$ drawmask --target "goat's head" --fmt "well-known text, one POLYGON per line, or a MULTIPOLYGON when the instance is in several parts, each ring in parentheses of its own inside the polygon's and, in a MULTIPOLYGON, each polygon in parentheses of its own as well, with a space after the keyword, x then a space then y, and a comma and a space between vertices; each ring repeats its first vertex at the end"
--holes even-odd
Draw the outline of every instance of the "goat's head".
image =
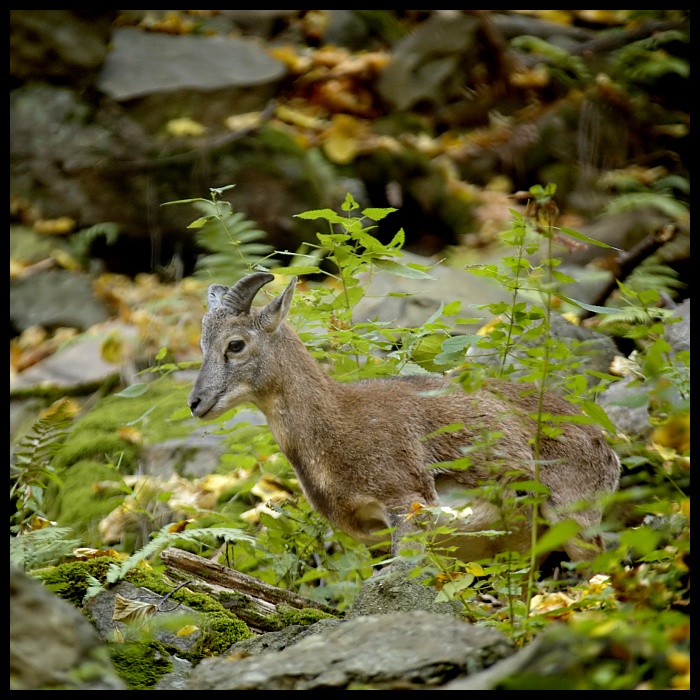
POLYGON ((275 352, 275 341, 281 325, 289 310, 297 279, 293 279, 284 291, 262 308, 251 309, 252 301, 260 288, 275 278, 272 274, 259 272, 246 276, 231 287, 215 284, 209 287, 207 297, 208 309, 202 320, 201 348, 203 355, 202 367, 188 400, 193 416, 212 420, 240 403, 253 402, 264 392, 269 375, 267 369, 271 362, 271 353, 275 352))

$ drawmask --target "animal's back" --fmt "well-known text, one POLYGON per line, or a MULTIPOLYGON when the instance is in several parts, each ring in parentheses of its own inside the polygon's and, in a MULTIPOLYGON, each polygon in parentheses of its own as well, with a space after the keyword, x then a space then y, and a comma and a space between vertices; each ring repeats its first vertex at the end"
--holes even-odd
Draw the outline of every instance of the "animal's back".
MULTIPOLYGON (((580 417, 580 412, 569 402, 547 391, 540 408, 536 387, 524 383, 490 380, 472 394, 445 378, 421 376, 383 380, 369 380, 343 386, 343 412, 352 428, 343 441, 342 454, 354 478, 345 483, 362 494, 380 499, 395 511, 408 510, 411 500, 430 506, 471 504, 473 517, 455 524, 465 531, 496 528, 508 508, 495 506, 487 498, 475 495, 474 490, 498 484, 500 492, 494 500, 504 502, 522 494, 508 485, 538 478, 550 492, 541 509, 550 522, 570 516, 584 529, 598 525, 602 514, 596 502, 598 496, 617 489, 620 463, 598 426, 566 420, 566 416, 580 417), (540 413, 564 418, 553 424, 562 432, 555 438, 542 433, 535 447, 536 422, 533 417, 540 413), (361 478, 364 470, 381 473, 379 480, 361 478), (460 460, 458 470, 444 463, 460 460), (576 507, 586 501, 589 507, 576 507)), ((525 550, 530 543, 529 524, 522 522, 530 517, 530 507, 510 509, 512 537, 507 541, 497 538, 462 538, 468 558, 482 558, 506 548, 525 550)), ((574 559, 589 558, 587 547, 569 546, 574 559)))

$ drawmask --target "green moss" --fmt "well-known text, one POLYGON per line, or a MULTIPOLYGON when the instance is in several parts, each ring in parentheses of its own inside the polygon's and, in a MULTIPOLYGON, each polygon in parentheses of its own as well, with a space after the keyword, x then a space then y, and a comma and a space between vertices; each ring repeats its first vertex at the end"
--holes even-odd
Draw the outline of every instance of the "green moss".
POLYGON ((131 397, 112 395, 101 400, 93 409, 74 425, 69 439, 57 457, 55 464, 58 469, 71 467, 76 462, 88 459, 95 459, 119 461, 121 473, 128 474, 133 472, 140 449, 139 445, 121 436, 119 430, 127 427, 134 428, 146 445, 171 438, 186 435, 192 427, 183 422, 170 419, 174 412, 185 407, 188 387, 163 377, 148 384, 143 394, 131 397))
POLYGON ((165 646, 154 640, 146 642, 128 642, 110 645, 110 655, 116 671, 130 690, 146 690, 153 689, 159 680, 165 675, 172 670, 172 663, 165 646))
POLYGON ((225 652, 233 643, 249 638, 253 636, 245 623, 230 615, 208 613, 201 628, 202 634, 191 653, 191 659, 196 660, 210 656, 215 656, 225 652))
POLYGON ((62 485, 60 489, 53 489, 46 495, 45 506, 47 514, 61 526, 70 527, 82 541, 84 546, 98 547, 103 544, 97 529, 97 524, 122 502, 124 497, 123 493, 106 496, 96 491, 95 484, 101 481, 112 481, 119 477, 113 467, 98 461, 86 460, 75 464, 61 475, 62 485))
MULTIPOLYGON (((185 655, 181 650, 172 650, 195 663, 207 656, 220 654, 236 642, 253 636, 246 624, 214 599, 206 595, 180 589, 172 593, 172 585, 164 582, 154 570, 142 566, 129 572, 124 579, 138 587, 145 587, 160 595, 172 594, 170 598, 191 608, 201 615, 199 623, 201 636, 191 652, 185 655)), ((92 576, 104 584, 110 564, 121 564, 120 560, 110 557, 99 557, 79 562, 71 562, 31 572, 35 577, 61 597, 81 609, 92 576)), ((150 640, 113 645, 111 654, 120 676, 131 689, 146 689, 152 687, 168 669, 160 660, 167 657, 168 647, 150 640), (133 664, 146 666, 151 663, 153 668, 139 670, 132 668, 133 664)))
POLYGON ((39 580, 60 597, 77 607, 81 607, 90 584, 89 577, 93 577, 103 583, 110 565, 118 561, 113 558, 104 556, 83 561, 67 562, 58 566, 41 569, 31 572, 33 576, 39 580))
POLYGON ((304 625, 309 625, 314 623, 321 619, 329 618, 333 619, 335 616, 313 608, 306 608, 300 609, 279 605, 276 617, 280 622, 280 629, 293 624, 304 625))
MULTIPOLYGON (((202 614, 203 618, 200 628, 202 635, 190 655, 190 660, 197 660, 207 656, 217 655, 223 652, 234 643, 253 636, 246 624, 232 613, 227 610, 216 600, 206 595, 192 592, 185 589, 180 589, 172 595, 171 599, 181 603, 202 614)), ((172 587, 162 581, 156 573, 150 570, 144 568, 132 570, 125 578, 134 585, 146 588, 164 596, 172 591, 172 587)))
POLYGON ((164 377, 149 383, 144 393, 132 398, 117 395, 105 397, 86 415, 74 424, 62 447, 53 460, 57 476, 62 482, 62 486, 52 485, 46 492, 43 505, 48 516, 63 526, 71 527, 87 546, 101 546, 101 541, 95 525, 122 502, 126 493, 118 493, 108 496, 94 487, 99 481, 119 481, 122 476, 136 473, 142 444, 149 444, 187 433, 192 427, 182 421, 169 420, 174 412, 186 406, 187 387, 164 377), (137 432, 124 433, 125 427, 137 432), (140 440, 127 439, 137 434, 140 440))

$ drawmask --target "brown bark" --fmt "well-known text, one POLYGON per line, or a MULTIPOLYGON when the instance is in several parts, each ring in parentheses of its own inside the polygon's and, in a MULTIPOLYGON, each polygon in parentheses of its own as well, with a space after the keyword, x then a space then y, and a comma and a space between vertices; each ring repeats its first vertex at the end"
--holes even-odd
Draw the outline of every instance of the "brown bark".
POLYGON ((279 622, 274 619, 281 606, 299 609, 310 608, 331 614, 338 615, 338 610, 285 589, 279 588, 225 566, 177 548, 167 548, 159 555, 168 576, 177 581, 187 580, 187 587, 191 590, 209 595, 216 599, 227 609, 233 612, 251 627, 260 631, 268 631, 280 628, 279 622))

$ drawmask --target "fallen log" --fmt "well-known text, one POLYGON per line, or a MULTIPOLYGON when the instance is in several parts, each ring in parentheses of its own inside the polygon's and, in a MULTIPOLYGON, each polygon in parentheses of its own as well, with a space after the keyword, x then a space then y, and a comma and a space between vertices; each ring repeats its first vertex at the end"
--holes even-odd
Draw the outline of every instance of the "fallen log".
POLYGON ((299 610, 311 609, 337 616, 339 612, 331 607, 300 595, 286 589, 282 589, 223 565, 183 550, 175 548, 167 548, 160 553, 160 558, 165 567, 165 573, 170 579, 180 582, 187 581, 186 587, 194 592, 204 593, 213 597, 227 609, 233 612, 254 630, 264 632, 277 630, 284 626, 280 621, 280 613, 290 609, 299 610))

